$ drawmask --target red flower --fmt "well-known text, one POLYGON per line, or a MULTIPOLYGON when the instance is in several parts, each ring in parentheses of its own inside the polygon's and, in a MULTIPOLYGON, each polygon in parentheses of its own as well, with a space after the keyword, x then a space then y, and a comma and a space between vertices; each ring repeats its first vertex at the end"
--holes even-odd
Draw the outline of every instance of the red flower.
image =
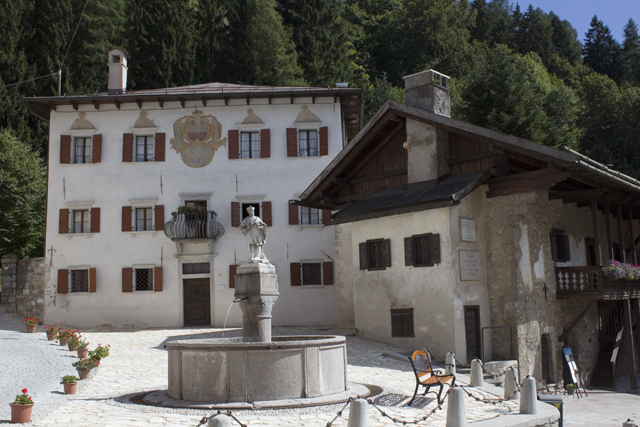
POLYGON ((25 394, 27 393, 27 389, 25 388, 26 389, 22 389, 22 393, 25 394))

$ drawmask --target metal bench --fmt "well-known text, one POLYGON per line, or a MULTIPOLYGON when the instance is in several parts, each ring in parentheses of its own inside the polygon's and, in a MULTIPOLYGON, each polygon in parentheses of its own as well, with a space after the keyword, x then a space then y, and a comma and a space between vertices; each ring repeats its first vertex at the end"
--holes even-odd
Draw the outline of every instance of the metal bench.
POLYGON ((439 407, 442 403, 441 397, 444 385, 450 383, 449 386, 453 387, 455 383, 455 375, 445 375, 443 372, 433 369, 428 355, 423 351, 417 350, 409 357, 416 379, 416 387, 413 396, 408 404, 408 406, 412 404, 418 392, 419 387, 421 386, 425 387, 424 397, 429 392, 430 388, 438 386, 439 388, 438 392, 432 391, 431 393, 436 394, 439 407))

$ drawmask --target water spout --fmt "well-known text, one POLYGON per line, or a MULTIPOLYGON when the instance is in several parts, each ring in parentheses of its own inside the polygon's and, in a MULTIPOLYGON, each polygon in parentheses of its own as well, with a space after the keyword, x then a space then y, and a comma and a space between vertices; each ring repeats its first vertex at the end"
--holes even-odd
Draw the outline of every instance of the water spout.
POLYGON ((248 300, 250 298, 248 297, 242 297, 244 298, 240 298, 232 301, 232 303, 237 303, 244 300, 248 300))

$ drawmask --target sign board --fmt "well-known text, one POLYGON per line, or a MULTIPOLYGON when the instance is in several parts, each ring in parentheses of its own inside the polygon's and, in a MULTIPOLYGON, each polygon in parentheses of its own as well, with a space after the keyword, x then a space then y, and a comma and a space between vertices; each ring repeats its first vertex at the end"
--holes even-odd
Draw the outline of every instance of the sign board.
POLYGON ((476 242, 476 236, 475 219, 461 218, 460 217, 461 240, 463 241, 472 242, 476 242))
POLYGON ((477 281, 482 280, 482 273, 481 268, 480 253, 479 251, 465 250, 459 250, 459 258, 460 280, 465 281, 477 281))

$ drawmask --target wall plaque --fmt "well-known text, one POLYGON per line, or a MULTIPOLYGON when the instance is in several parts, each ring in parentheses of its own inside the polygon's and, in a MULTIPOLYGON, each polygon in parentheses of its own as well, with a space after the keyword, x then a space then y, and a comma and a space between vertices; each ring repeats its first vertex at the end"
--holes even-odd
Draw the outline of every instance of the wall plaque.
POLYGON ((476 236, 475 219, 461 218, 460 217, 461 239, 463 241, 472 242, 476 242, 476 236))
POLYGON ((465 281, 477 281, 482 280, 482 273, 481 268, 480 253, 479 251, 463 250, 459 250, 459 258, 460 280, 465 281))

